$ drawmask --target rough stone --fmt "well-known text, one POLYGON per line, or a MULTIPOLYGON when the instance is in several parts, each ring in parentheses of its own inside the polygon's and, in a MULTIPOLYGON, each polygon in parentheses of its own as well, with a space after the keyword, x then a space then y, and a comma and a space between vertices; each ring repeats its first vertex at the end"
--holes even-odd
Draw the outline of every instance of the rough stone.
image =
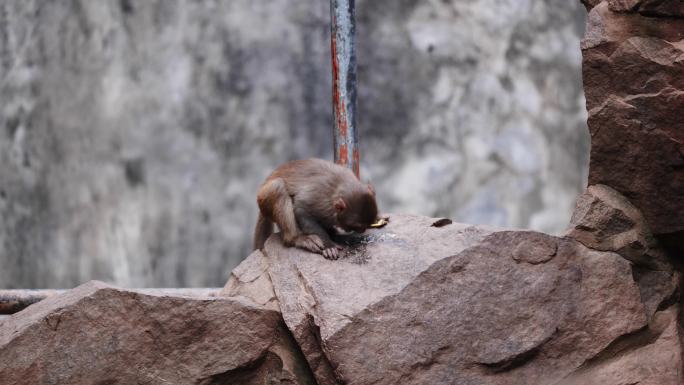
MULTIPOLYGON (((264 253, 254 253, 244 262, 247 266, 231 286, 231 292, 240 292, 241 282, 253 282, 267 270, 285 322, 300 346, 320 384, 467 384, 546 385, 578 375, 578 368, 586 368, 604 357, 619 342, 647 328, 650 321, 653 328, 661 326, 656 308, 669 306, 661 294, 651 294, 661 302, 646 309, 629 262, 616 253, 592 250, 569 238, 559 238, 530 231, 504 231, 455 223, 438 228, 431 226, 435 218, 394 215, 384 229, 372 230, 363 238, 350 242, 344 258, 331 262, 317 255, 282 246, 277 235, 267 241, 264 253)), ((681 362, 675 353, 672 338, 662 345, 673 360, 657 363, 665 380, 681 362)), ((649 370, 655 361, 645 361, 629 370, 649 370)), ((652 338, 638 346, 647 349, 660 338, 652 338)), ((625 378, 638 378, 637 372, 620 374, 625 378)), ((606 378, 619 379, 607 372, 606 378)), ((669 381, 662 385, 680 384, 669 381)))
POLYGON ((681 367, 682 359, 681 341, 682 335, 677 321, 679 306, 674 306, 666 311, 658 312, 648 327, 616 341, 602 354, 593 359, 564 379, 553 385, 623 385, 627 384, 650 385, 672 385, 684 383, 684 378, 681 367))
POLYGON ((657 270, 672 270, 664 251, 650 232, 641 212, 635 207, 622 195, 610 187, 603 185, 594 185, 588 187, 586 191, 578 197, 575 211, 572 217, 569 230, 565 234, 573 238, 590 248, 603 251, 613 251, 634 263, 644 265, 657 270))
POLYGON ((91 282, 60 295, 48 298, 0 322, 0 383, 5 384, 167 384, 315 384, 305 361, 282 322, 279 313, 237 299, 154 296, 115 288, 98 282, 91 282))
POLYGON ((580 0, 580 2, 584 5, 587 10, 588 11, 603 1, 604 0, 580 0))
POLYGON ((673 304, 681 302, 680 284, 681 280, 681 273, 674 271, 653 270, 648 268, 637 266, 633 266, 633 276, 639 287, 641 298, 646 314, 651 318, 658 310, 662 310, 673 304))
POLYGON ((643 2, 640 0, 608 0, 608 4, 609 8, 613 11, 634 11, 643 2))
POLYGON ((590 10, 586 33, 583 42, 583 73, 592 145, 589 184, 604 184, 618 191, 642 212, 651 231, 658 235, 684 231, 684 216, 675 214, 684 212, 684 121, 680 116, 684 106, 684 18, 671 17, 653 18, 637 13, 631 8, 648 9, 652 6, 678 3, 681 7, 682 2, 643 2, 614 1, 601 3, 590 10), (621 12, 611 11, 611 3, 614 10, 621 3, 621 12))
MULTIPOLYGON (((379 231, 371 231, 369 245, 350 250, 347 255, 335 263, 313 254, 303 253, 297 249, 283 247, 277 237, 271 237, 266 245, 269 274, 273 282, 283 316, 305 355, 320 384, 337 384, 337 379, 334 368, 322 346, 331 335, 351 321, 351 317, 373 303, 398 292, 415 277, 430 266, 432 262, 473 245, 489 233, 489 229, 455 223, 441 228, 432 227, 434 218, 412 216, 392 215, 389 224, 379 231), (422 258, 418 256, 419 248, 427 251, 422 258)), ((382 373, 384 369, 378 368, 378 373, 382 373)))
POLYGON ((615 252, 633 263, 633 276, 639 287, 641 297, 646 313, 650 318, 658 310, 679 301, 679 274, 674 271, 672 262, 658 240, 652 235, 641 212, 616 190, 604 185, 594 185, 588 187, 585 192, 578 197, 575 211, 572 217, 569 229, 565 235, 578 241, 591 249, 615 252))
POLYGON ((617 12, 637 12, 643 15, 652 17, 656 16, 665 17, 684 17, 684 3, 680 0, 608 0, 608 4, 610 9, 617 12))
POLYGON ((218 295, 225 297, 244 297, 257 304, 273 310, 280 310, 278 303, 268 271, 268 261, 260 250, 255 251, 233 270, 226 284, 218 295))

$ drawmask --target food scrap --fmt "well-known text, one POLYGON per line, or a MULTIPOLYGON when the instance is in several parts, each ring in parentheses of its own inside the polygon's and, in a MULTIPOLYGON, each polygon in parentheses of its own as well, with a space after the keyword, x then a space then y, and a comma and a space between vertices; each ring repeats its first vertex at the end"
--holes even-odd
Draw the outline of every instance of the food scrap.
POLYGON ((380 218, 374 223, 369 226, 372 228, 380 228, 388 224, 388 219, 390 219, 386 217, 384 218, 380 218))

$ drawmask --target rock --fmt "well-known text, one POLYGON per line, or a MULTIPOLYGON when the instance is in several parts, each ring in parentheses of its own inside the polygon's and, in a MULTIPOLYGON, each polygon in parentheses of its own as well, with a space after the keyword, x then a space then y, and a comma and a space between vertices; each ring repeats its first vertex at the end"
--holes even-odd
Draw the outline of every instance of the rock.
MULTIPOLYGON (((244 262, 245 266, 230 285, 230 293, 250 293, 249 283, 268 273, 286 324, 304 353, 319 384, 505 384, 546 385, 575 374, 578 370, 599 359, 618 342, 644 329, 658 318, 648 316, 628 261, 615 253, 592 250, 569 238, 560 238, 529 231, 499 231, 489 228, 455 223, 439 228, 430 226, 436 219, 395 214, 384 229, 371 230, 362 238, 349 241, 350 247, 343 259, 332 261, 297 249, 283 247, 276 235, 267 241, 264 253, 254 253, 244 262)), ((657 363, 665 373, 682 363, 678 360, 657 363)), ((656 364, 650 360, 635 370, 656 364)), ((254 298, 265 298, 269 295, 257 294, 254 298)), ((256 292, 270 292, 260 287, 256 292)))
POLYGON ((617 12, 637 12, 645 16, 654 17, 652 16, 671 17, 684 17, 684 3, 680 0, 607 0, 610 9, 617 12))
POLYGON ((639 287, 641 299, 645 309, 646 314, 650 317, 654 315, 657 310, 662 310, 675 303, 680 303, 681 296, 679 286, 679 282, 681 282, 681 273, 674 271, 665 271, 653 270, 643 267, 633 266, 633 276, 639 287))
POLYGON ((279 311, 279 306, 268 271, 268 262, 262 252, 257 249, 232 271, 229 279, 219 295, 223 297, 244 297, 256 304, 266 307, 266 308, 279 311))
POLYGON ((656 236, 684 231, 684 216, 675 214, 684 212, 684 122, 681 115, 684 105, 684 17, 648 18, 636 11, 651 14, 656 9, 667 9, 673 12, 672 4, 682 5, 682 1, 603 1, 590 10, 583 46, 583 75, 589 117, 588 122, 592 139, 589 184, 605 184, 623 195, 642 212, 651 230, 656 236))
POLYGON ((594 185, 588 187, 586 191, 578 197, 575 210, 571 219, 570 228, 565 234, 590 248, 603 251, 614 251, 632 262, 658 270, 673 270, 664 252, 660 247, 657 241, 650 232, 641 212, 635 207, 622 195, 610 187, 603 185, 594 185))
POLYGON ((684 377, 681 370, 682 357, 680 341, 682 337, 677 321, 678 306, 674 306, 668 310, 657 313, 653 321, 644 329, 618 340, 601 354, 555 385, 589 385, 593 384, 610 385, 638 384, 643 385, 671 385, 684 383, 684 377))
POLYGON ((0 322, 0 379, 2 384, 101 384, 118 383, 163 384, 314 384, 304 360, 281 321, 279 313, 237 299, 154 296, 116 288, 97 282, 91 282, 60 295, 46 299, 0 322))
POLYGON ((654 17, 675 17, 684 18, 684 3, 680 0, 644 0, 639 8, 639 12, 645 16, 654 17))
MULTIPOLYGON (((436 260, 448 256, 443 253, 451 253, 474 245, 491 231, 487 228, 455 224, 432 228, 435 219, 424 217, 393 215, 388 225, 380 230, 370 230, 370 239, 361 241, 370 244, 352 250, 343 258, 335 262, 328 261, 318 255, 305 253, 298 249, 282 247, 277 237, 270 238, 266 245, 268 270, 276 292, 284 319, 306 356, 320 384, 336 384, 337 380, 330 362, 321 347, 320 341, 349 322, 349 317, 373 303, 398 292, 413 278, 418 275, 436 260), (433 251, 424 258, 415 258, 416 246, 403 237, 406 233, 422 239, 426 248, 433 251), (320 302, 316 299, 324 292, 333 296, 331 301, 320 302), (322 319, 313 313, 313 308, 317 309, 316 313, 326 314, 322 319), (281 261, 299 261, 289 264, 281 261)), ((253 253, 243 264, 254 266, 260 264, 252 260, 264 258, 261 253, 253 253)))
POLYGON ((609 8, 613 11, 635 11, 642 2, 642 0, 607 0, 609 8))
POLYGON ((587 10, 588 11, 603 1, 604 0, 580 0, 580 2, 584 5, 587 10))
POLYGON ((616 252, 634 264, 633 275, 639 287, 641 297, 646 313, 650 317, 663 305, 671 301, 678 292, 679 275, 675 273, 669 259, 660 244, 649 231, 643 215, 622 195, 610 187, 603 185, 594 185, 588 187, 584 193, 578 197, 575 211, 571 220, 570 227, 565 236, 575 239, 591 249, 616 252))

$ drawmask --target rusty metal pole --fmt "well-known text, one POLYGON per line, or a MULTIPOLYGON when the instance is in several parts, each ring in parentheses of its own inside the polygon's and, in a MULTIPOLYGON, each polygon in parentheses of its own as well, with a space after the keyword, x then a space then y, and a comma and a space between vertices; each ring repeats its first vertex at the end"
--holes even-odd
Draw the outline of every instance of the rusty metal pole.
POLYGON ((358 136, 356 128, 356 67, 355 44, 355 0, 331 0, 330 4, 331 12, 331 42, 333 86, 333 108, 334 124, 333 131, 334 161, 349 168, 359 177, 359 165, 360 157, 358 145, 358 136))

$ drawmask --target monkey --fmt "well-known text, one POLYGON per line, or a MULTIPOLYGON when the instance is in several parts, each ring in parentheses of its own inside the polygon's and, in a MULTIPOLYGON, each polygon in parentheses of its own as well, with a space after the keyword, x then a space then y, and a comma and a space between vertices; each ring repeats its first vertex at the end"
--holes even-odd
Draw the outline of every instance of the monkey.
POLYGON ((277 224, 280 230, 283 242, 286 246, 299 248, 323 255, 327 259, 337 259, 342 247, 331 240, 330 235, 340 231, 362 233, 376 221, 378 212, 374 188, 369 184, 362 184, 350 170, 337 164, 320 159, 307 159, 287 162, 274 170, 260 187, 257 194, 259 213, 254 233, 254 250, 263 249, 265 241, 273 232, 273 224, 277 224))

